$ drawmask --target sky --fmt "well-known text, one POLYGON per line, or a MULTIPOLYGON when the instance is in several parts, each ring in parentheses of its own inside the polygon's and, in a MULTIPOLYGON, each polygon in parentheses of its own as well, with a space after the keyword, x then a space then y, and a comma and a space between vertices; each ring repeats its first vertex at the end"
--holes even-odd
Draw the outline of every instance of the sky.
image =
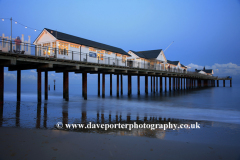
MULTIPOLYGON (((43 28, 47 28, 110 45, 121 48, 127 52, 130 50, 137 51, 160 49, 165 50, 174 40, 174 43, 164 52, 167 59, 173 61, 177 60, 181 63, 191 68, 189 70, 201 69, 205 66, 208 69, 213 69, 215 76, 233 76, 233 83, 240 81, 240 0, 147 0, 123 0, 119 1, 115 0, 73 0, 69 1, 63 0, 43 0, 39 1, 25 0, 18 1, 14 0, 0 0, 0 18, 8 18, 12 17, 18 24, 13 23, 13 37, 25 35, 25 39, 30 35, 32 43, 40 33, 43 28), (28 27, 30 27, 38 30, 36 32, 28 27), (23 26, 27 25, 27 29, 23 26)), ((22 72, 24 83, 33 83, 32 79, 36 80, 36 70, 31 70, 22 72)), ((10 30, 11 24, 9 19, 0 22, 0 34, 4 33, 6 36, 10 36, 10 30)), ((5 67, 5 78, 7 83, 11 83, 16 80, 16 72, 9 72, 5 67)), ((81 75, 77 75, 71 74, 70 78, 74 83, 81 79, 81 75)), ((51 72, 49 76, 50 79, 58 78, 62 78, 62 75, 51 72)))

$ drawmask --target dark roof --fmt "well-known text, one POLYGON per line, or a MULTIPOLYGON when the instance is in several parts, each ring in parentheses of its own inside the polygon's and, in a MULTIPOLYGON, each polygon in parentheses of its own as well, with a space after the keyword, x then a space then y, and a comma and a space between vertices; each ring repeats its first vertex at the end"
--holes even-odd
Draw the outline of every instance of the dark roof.
POLYGON ((149 59, 157 58, 160 53, 162 50, 163 49, 159 49, 157 50, 142 51, 138 51, 138 52, 130 50, 132 52, 138 56, 142 58, 149 59))
POLYGON ((178 65, 179 61, 173 61, 167 60, 167 63, 175 65, 178 65))
POLYGON ((213 70, 211 69, 199 70, 196 69, 195 71, 197 72, 204 71, 206 73, 212 73, 213 70))
POLYGON ((182 64, 181 63, 181 67, 188 68, 182 64))
POLYGON ((121 54, 130 56, 129 54, 120 48, 115 47, 101 43, 86 39, 78 37, 64 33, 57 31, 45 28, 43 29, 45 29, 56 38, 56 39, 61 40, 78 44, 87 46, 96 48, 113 52, 121 54))

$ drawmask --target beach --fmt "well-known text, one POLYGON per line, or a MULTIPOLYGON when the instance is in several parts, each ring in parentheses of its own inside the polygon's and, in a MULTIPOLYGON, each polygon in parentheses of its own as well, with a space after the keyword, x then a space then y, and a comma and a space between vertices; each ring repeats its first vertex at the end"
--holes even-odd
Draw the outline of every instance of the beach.
MULTIPOLYGON (((1 155, 0 159, 78 159, 151 159, 206 159, 239 159, 240 157, 239 149, 240 147, 239 143, 234 144, 214 143, 210 140, 206 140, 201 142, 192 142, 191 140, 181 141, 155 139, 155 138, 112 135, 105 134, 73 132, 56 130, 32 129, 10 128, 1 127, 0 130, 0 155, 1 155)), ((226 136, 220 132, 215 134, 215 136, 226 136)), ((228 136, 229 136, 232 136, 230 132, 228 136)))

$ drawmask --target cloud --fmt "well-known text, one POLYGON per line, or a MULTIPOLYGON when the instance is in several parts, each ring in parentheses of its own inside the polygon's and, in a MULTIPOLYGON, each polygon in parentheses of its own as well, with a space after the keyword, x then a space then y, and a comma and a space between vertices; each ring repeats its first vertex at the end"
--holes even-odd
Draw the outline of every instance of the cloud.
MULTIPOLYGON (((239 76, 240 74, 240 66, 236 64, 230 62, 230 63, 225 64, 221 64, 215 63, 214 65, 210 66, 205 66, 206 69, 213 69, 214 73, 214 75, 227 76, 239 76)), ((202 69, 203 69, 204 66, 199 65, 191 63, 191 64, 187 65, 192 68, 189 70, 202 69)))
POLYGON ((22 81, 27 80, 37 80, 36 76, 32 75, 22 75, 21 79, 22 77, 22 81))
POLYGON ((31 71, 29 72, 36 73, 36 71, 34 70, 29 70, 31 71))
POLYGON ((16 75, 11 73, 8 73, 4 72, 4 77, 8 80, 16 80, 16 75))

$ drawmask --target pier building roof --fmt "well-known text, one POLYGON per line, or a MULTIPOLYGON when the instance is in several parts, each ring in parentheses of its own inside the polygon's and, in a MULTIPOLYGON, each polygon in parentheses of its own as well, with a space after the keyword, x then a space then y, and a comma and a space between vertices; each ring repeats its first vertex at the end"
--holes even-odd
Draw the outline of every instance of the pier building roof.
POLYGON ((82 45, 89 46, 87 47, 92 47, 96 48, 113 52, 118 53, 124 55, 130 56, 129 54, 122 49, 117 47, 112 46, 97 42, 83 38, 75 36, 61 32, 46 28, 44 28, 42 32, 40 34, 36 39, 34 42, 35 43, 41 36, 44 30, 45 30, 51 34, 54 37, 58 40, 60 40, 77 44, 82 45))

